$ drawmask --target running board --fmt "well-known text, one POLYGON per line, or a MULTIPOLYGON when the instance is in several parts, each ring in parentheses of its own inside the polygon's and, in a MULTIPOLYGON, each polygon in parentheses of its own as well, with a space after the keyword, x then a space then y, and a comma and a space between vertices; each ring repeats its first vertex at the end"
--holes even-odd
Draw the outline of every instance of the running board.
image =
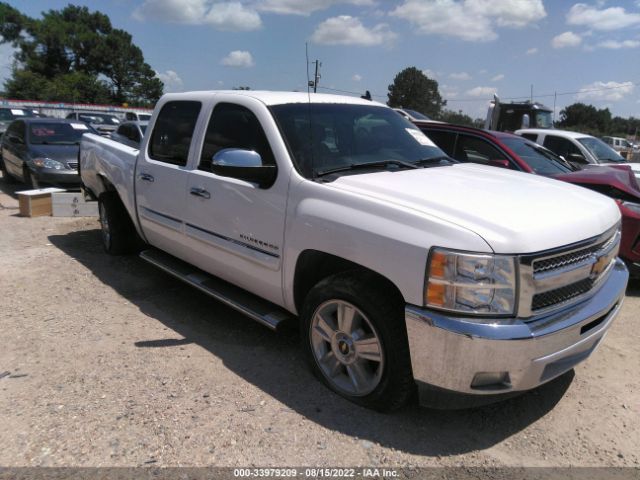
POLYGON ((273 330, 277 330, 285 322, 293 319, 293 315, 282 308, 255 295, 201 270, 171 255, 156 249, 151 249, 140 252, 140 258, 170 274, 230 307, 273 330))

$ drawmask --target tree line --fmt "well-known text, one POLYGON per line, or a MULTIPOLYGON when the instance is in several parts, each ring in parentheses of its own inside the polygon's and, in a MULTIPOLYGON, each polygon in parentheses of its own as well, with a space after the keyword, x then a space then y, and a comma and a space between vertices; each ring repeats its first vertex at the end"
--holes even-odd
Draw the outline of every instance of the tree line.
POLYGON ((38 20, 25 15, 5 2, 0 2, 0 43, 11 44, 16 50, 15 57, 10 76, 4 85, 4 93, 8 98, 66 102, 120 104, 127 103, 133 106, 152 106, 162 95, 164 86, 150 66, 145 61, 141 49, 134 44, 130 33, 113 27, 108 16, 99 12, 92 12, 86 7, 70 5, 60 10, 48 10, 38 20))
MULTIPOLYGON (((398 73, 388 88, 388 106, 406 108, 418 111, 434 119, 457 124, 480 127, 484 126, 484 118, 473 119, 461 111, 446 109, 447 102, 439 93, 437 81, 429 78, 422 71, 415 67, 409 67, 398 73)), ((560 120, 556 123, 556 127, 569 130, 573 130, 597 136, 605 135, 626 137, 628 135, 640 134, 640 119, 633 117, 625 118, 618 116, 613 117, 608 108, 601 109, 582 103, 574 103, 560 111, 560 120)))

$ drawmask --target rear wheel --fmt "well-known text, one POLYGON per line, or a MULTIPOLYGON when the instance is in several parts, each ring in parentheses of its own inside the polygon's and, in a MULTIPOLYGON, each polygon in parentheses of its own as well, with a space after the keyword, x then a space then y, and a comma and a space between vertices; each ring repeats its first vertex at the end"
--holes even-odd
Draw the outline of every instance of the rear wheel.
POLYGON ((142 243, 126 210, 116 192, 105 192, 98 198, 99 216, 102 242, 105 252, 112 255, 120 255, 134 252, 140 249, 142 243))
POLYGON ((354 403, 381 411, 389 411, 402 407, 410 398, 415 388, 412 376, 403 310, 403 302, 382 285, 374 274, 364 271, 355 271, 334 275, 322 281, 312 289, 306 298, 301 317, 303 322, 302 337, 303 348, 313 372, 331 389, 354 403))

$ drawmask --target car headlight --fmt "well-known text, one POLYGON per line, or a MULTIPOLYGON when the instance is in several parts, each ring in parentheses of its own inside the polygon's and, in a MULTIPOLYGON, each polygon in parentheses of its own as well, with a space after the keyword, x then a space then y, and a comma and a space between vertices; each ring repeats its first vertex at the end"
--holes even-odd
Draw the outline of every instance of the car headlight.
POLYGON ((48 158, 37 158, 33 160, 33 163, 36 167, 60 170, 65 168, 62 163, 48 158))
POLYGON ((425 287, 424 300, 427 307, 473 315, 514 315, 517 294, 515 257, 511 256, 486 254, 474 254, 458 252, 440 248, 433 248, 430 253, 425 287))
POLYGON ((632 202, 625 201, 621 201, 621 205, 637 214, 640 214, 640 204, 632 202))

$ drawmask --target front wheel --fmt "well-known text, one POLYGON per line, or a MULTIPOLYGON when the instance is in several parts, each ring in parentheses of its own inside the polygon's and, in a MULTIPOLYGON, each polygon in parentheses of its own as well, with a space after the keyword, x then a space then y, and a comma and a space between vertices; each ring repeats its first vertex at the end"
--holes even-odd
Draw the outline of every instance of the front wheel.
POLYGON ((2 158, 0 158, 0 171, 2 172, 2 176, 5 183, 9 184, 13 184, 16 183, 16 179, 7 171, 6 167, 2 158))
POLYGON ((409 399, 415 388, 411 368, 402 301, 381 285, 379 279, 370 272, 355 271, 335 275, 323 280, 311 290, 305 301, 301 316, 303 324, 302 335, 303 350, 314 373, 331 389, 354 403, 381 411, 389 411, 402 407, 409 399))

